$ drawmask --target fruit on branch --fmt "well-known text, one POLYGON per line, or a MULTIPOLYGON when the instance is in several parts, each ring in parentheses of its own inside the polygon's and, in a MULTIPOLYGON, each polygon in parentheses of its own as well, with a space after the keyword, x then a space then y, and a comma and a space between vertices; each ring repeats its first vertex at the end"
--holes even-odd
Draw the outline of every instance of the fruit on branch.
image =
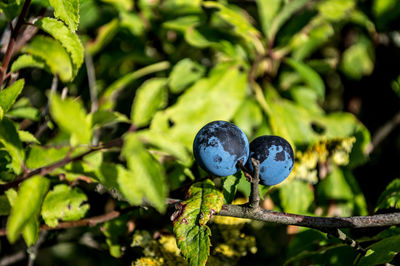
POLYGON ((194 140, 193 147, 193 152, 196 160, 203 169, 212 174, 218 176, 226 176, 234 174, 239 170, 237 163, 241 161, 244 163, 247 161, 249 154, 249 144, 246 136, 243 131, 234 124, 224 121, 213 121, 204 126, 197 134, 194 140))
MULTIPOLYGON (((262 136, 253 140, 250 144, 250 158, 254 158, 260 162, 259 171, 260 183, 266 185, 275 185, 280 183, 288 177, 293 168, 294 162, 294 155, 292 147, 284 138, 277 136, 262 136)), ((252 172, 254 170, 250 159, 246 165, 252 172)))

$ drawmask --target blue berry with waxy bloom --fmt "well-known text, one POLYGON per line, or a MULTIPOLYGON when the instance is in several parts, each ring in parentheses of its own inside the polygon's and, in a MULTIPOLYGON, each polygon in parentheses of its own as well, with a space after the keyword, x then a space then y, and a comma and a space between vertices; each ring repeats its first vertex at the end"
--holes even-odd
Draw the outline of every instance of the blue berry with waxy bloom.
POLYGON ((214 121, 205 125, 197 134, 194 140, 193 149, 194 157, 202 168, 208 172, 216 176, 228 176, 236 173, 240 169, 236 164, 242 160, 243 164, 247 161, 249 154, 249 144, 246 136, 243 131, 234 124, 224 121, 214 121))
MULTIPOLYGON (((250 158, 254 158, 260 162, 259 171, 260 183, 266 185, 275 185, 280 183, 286 179, 292 171, 294 163, 294 155, 292 147, 284 138, 277 136, 262 136, 253 140, 250 144, 250 158)), ((247 163, 247 167, 253 172, 253 167, 250 159, 247 163)))

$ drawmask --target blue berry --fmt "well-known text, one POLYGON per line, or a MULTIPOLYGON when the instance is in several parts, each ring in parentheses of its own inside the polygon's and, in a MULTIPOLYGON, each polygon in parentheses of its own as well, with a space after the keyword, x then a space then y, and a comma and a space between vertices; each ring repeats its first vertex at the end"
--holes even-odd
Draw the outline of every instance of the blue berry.
MULTIPOLYGON (((278 136, 262 136, 253 140, 250 144, 250 158, 254 158, 260 162, 259 171, 260 183, 266 185, 275 185, 280 183, 288 177, 293 168, 294 162, 294 155, 292 147, 285 139, 278 136)), ((249 159, 247 167, 253 170, 252 164, 249 159)))
POLYGON ((249 155, 249 144, 246 136, 243 131, 234 124, 224 121, 215 121, 207 124, 198 132, 194 140, 193 147, 193 152, 196 160, 203 169, 212 174, 218 176, 226 176, 234 174, 239 170, 237 163, 241 160, 244 164, 247 160, 249 155))

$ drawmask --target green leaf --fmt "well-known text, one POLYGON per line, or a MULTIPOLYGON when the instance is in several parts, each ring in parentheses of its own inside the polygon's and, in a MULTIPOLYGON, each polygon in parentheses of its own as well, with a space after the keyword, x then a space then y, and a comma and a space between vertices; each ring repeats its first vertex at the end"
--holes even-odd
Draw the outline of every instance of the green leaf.
POLYGON ((400 13, 400 2, 396 0, 373 0, 372 7, 372 11, 373 15, 375 18, 376 23, 379 29, 385 29, 393 22, 397 19, 400 13))
POLYGON ((164 173, 162 167, 145 148, 135 133, 130 133, 125 136, 124 141, 124 145, 122 149, 122 155, 127 161, 128 168, 134 176, 140 180, 140 186, 144 195, 153 205, 159 212, 164 212, 166 208, 165 204, 165 200, 167 192, 167 186, 166 188, 164 173))
POLYGON ((121 27, 128 29, 133 35, 137 36, 141 36, 145 33, 146 27, 143 21, 138 14, 130 12, 122 11, 120 13, 120 17, 121 21, 120 23, 121 27))
POLYGON ((21 92, 24 86, 24 79, 20 79, 12 84, 12 85, 0 91, 0 108, 1 106, 3 112, 7 112, 12 106, 21 92))
POLYGON ((133 2, 129 0, 101 0, 102 2, 110 4, 114 6, 120 11, 128 11, 132 10, 133 6, 134 6, 134 2, 133 2))
POLYGON ((327 1, 323 1, 318 4, 318 9, 320 13, 323 18, 329 21, 333 21, 334 22, 343 20, 350 15, 352 10, 354 9, 356 2, 353 0, 329 0, 327 1))
POLYGON ((38 239, 39 233, 39 221, 37 217, 36 219, 32 220, 26 224, 22 231, 22 235, 24 239, 27 246, 29 247, 36 243, 38 239))
POLYGON ((19 15, 22 6, 20 0, 11 0, 7 1, 3 0, 1 1, 0 2, 0 12, 4 14, 7 20, 7 21, 11 21, 16 17, 19 15))
POLYGON ((34 135, 27 131, 19 130, 18 131, 18 135, 21 141, 23 142, 39 144, 41 143, 36 139, 34 135))
POLYGON ((176 31, 184 33, 184 32, 190 28, 192 28, 201 22, 199 16, 189 15, 191 16, 186 16, 180 17, 176 19, 167 21, 162 24, 163 27, 167 29, 176 31))
POLYGON ((166 134, 152 130, 142 130, 137 133, 137 135, 143 143, 149 144, 156 147, 165 152, 173 156, 177 159, 184 165, 188 167, 191 166, 192 162, 191 156, 185 146, 181 143, 170 136, 166 134))
POLYGON ((59 76, 62 81, 65 82, 71 81, 73 77, 73 68, 71 62, 70 56, 62 45, 57 41, 51 38, 39 35, 39 36, 34 37, 32 41, 28 45, 24 46, 23 51, 28 53, 35 57, 38 57, 45 61, 47 65, 53 74, 59 76))
POLYGON ((24 68, 38 68, 43 69, 51 73, 51 71, 46 64, 45 60, 40 58, 41 57, 33 56, 28 54, 24 54, 20 56, 13 62, 13 63, 11 67, 11 72, 16 72, 24 68))
POLYGON ((64 131, 71 135, 71 145, 84 144, 89 144, 92 136, 91 127, 91 122, 88 118, 81 102, 77 100, 71 98, 67 98, 63 100, 56 94, 50 94, 50 113, 53 118, 59 127, 64 131))
POLYGON ((49 0, 50 5, 54 8, 54 16, 59 19, 65 22, 72 32, 74 32, 78 29, 79 21, 79 0, 49 0))
POLYGON ((324 83, 322 79, 317 72, 307 65, 301 62, 296 61, 290 58, 287 58, 285 62, 291 66, 293 68, 303 77, 304 81, 308 84, 311 89, 313 89, 320 99, 324 99, 325 95, 325 87, 324 83))
POLYGON ((14 118, 18 118, 29 119, 34 121, 38 121, 39 120, 39 116, 40 114, 38 109, 37 108, 26 106, 28 107, 20 107, 13 109, 10 110, 7 114, 7 116, 14 118))
POLYGON ((269 1, 263 0, 257 0, 258 13, 261 21, 261 25, 265 36, 267 36, 271 26, 273 20, 276 16, 281 7, 282 3, 282 0, 267 0, 269 1))
POLYGON ((295 0, 290 2, 283 6, 283 7, 279 12, 279 13, 273 20, 269 28, 268 35, 267 33, 268 40, 274 40, 276 35, 280 29, 288 20, 292 18, 294 14, 304 7, 308 0, 295 0))
POLYGON ((223 177, 223 181, 222 188, 223 186, 224 203, 231 204, 235 197, 237 191, 237 187, 240 181, 240 176, 232 175, 231 175, 224 178, 223 177))
POLYGON ((77 34, 69 30, 62 22, 52 18, 45 17, 40 19, 35 22, 35 25, 44 31, 48 33, 61 43, 64 48, 68 51, 71 57, 73 65, 73 72, 75 77, 84 60, 84 49, 82 44, 77 34))
POLYGON ((44 197, 47 191, 49 186, 49 182, 46 178, 39 176, 34 176, 27 180, 22 183, 19 189, 17 197, 12 207, 11 213, 8 219, 7 224, 7 236, 10 242, 13 243, 18 239, 19 234, 23 231, 27 224, 35 220, 38 216, 40 212, 40 208, 44 197))
POLYGON ((89 208, 89 204, 84 204, 87 200, 87 196, 78 188, 72 188, 67 185, 63 184, 59 184, 54 187, 46 196, 43 203, 42 207, 41 214, 46 224, 51 227, 57 227, 59 220, 66 221, 75 221, 80 219, 85 216, 86 213, 89 208))
POLYGON ((223 196, 221 192, 216 189, 213 182, 207 179, 206 181, 192 185, 189 189, 186 200, 180 203, 180 207, 177 212, 173 214, 173 228, 177 241, 179 247, 184 257, 188 259, 190 265, 205 265, 209 255, 210 245, 210 237, 211 233, 210 229, 206 224, 212 216, 220 211, 223 203, 223 196))
POLYGON ((147 125, 152 118, 156 112, 158 110, 165 107, 167 103, 167 90, 166 85, 167 79, 163 78, 153 78, 148 80, 141 86, 137 89, 133 104, 132 103, 131 118, 132 121, 135 126, 140 127, 147 125))
POLYGON ((247 75, 244 64, 236 63, 227 63, 225 64, 220 64, 211 72, 209 77, 201 79, 188 89, 180 96, 176 104, 166 109, 163 115, 167 117, 165 121, 169 121, 174 124, 167 132, 168 135, 184 144, 189 149, 191 149, 194 138, 199 129, 209 122, 215 120, 223 120, 230 121, 244 100, 247 88, 247 75))
POLYGON ((112 220, 105 223, 101 231, 106 237, 106 242, 109 248, 110 254, 114 257, 118 258, 122 256, 124 251, 124 247, 122 245, 124 239, 128 233, 128 228, 127 224, 132 217, 129 215, 124 215, 112 220))
POLYGON ((344 74, 350 78, 355 79, 360 79, 364 76, 371 74, 374 68, 374 50, 370 41, 366 37, 361 37, 357 42, 344 51, 340 65, 340 67, 344 74))
POLYGON ((10 214, 11 206, 8 199, 6 195, 1 195, 0 198, 0 216, 5 216, 10 214))
POLYGON ((259 127, 263 121, 263 115, 260 107, 255 100, 251 99, 252 98, 247 98, 238 109, 233 119, 234 123, 240 128, 244 131, 245 134, 249 137, 253 135, 253 130, 259 127))
POLYGON ((280 187, 279 191, 279 195, 281 202, 283 208, 285 212, 300 214, 307 214, 310 207, 314 201, 314 195, 310 185, 302 181, 298 180, 292 180, 283 183, 280 187))
MULTIPOLYGON (((26 223, 26 224, 22 230, 22 235, 28 247, 31 246, 36 243, 37 239, 38 239, 39 229, 39 224, 38 215, 35 216, 37 217, 35 217, 26 223)), ((8 199, 10 206, 13 207, 15 203, 17 198, 17 194, 16 190, 12 189, 10 189, 6 191, 6 195, 8 199)))
POLYGON ((18 133, 13 123, 7 118, 3 118, 0 122, 0 143, 4 146, 5 150, 9 153, 12 159, 12 168, 16 174, 21 174, 21 168, 23 164, 25 156, 21 141, 20 141, 18 133))
POLYGON ((169 86, 172 93, 179 93, 194 82, 201 78, 205 73, 205 68, 201 65, 193 61, 189 58, 185 58, 178 62, 173 68, 169 77, 169 86))
POLYGON ((382 209, 395 208, 400 209, 400 179, 398 178, 394 180, 386 187, 386 188, 384 192, 380 195, 375 211, 382 209))
POLYGON ((93 128, 97 128, 110 125, 121 122, 124 123, 129 123, 130 121, 125 115, 118 112, 114 112, 103 110, 98 110, 92 114, 92 123, 91 123, 93 128))
POLYGON ((91 54, 93 55, 97 53, 101 50, 113 39, 117 32, 119 28, 120 23, 118 19, 113 19, 113 20, 104 25, 99 28, 99 31, 97 37, 94 41, 88 42, 86 46, 86 51, 91 54))
POLYGON ((132 205, 138 205, 142 203, 143 192, 141 176, 136 175, 132 172, 122 166, 123 165, 103 162, 100 167, 96 171, 96 176, 102 184, 104 184, 112 193, 116 190, 118 191, 117 194, 119 193, 132 205))
POLYGON ((103 94, 101 101, 104 102, 101 107, 103 109, 113 109, 115 104, 115 98, 118 93, 128 85, 137 79, 150 74, 168 69, 170 66, 170 62, 165 61, 150 65, 143 68, 128 74, 127 74, 114 82, 107 88, 103 94))
POLYGON ((351 200, 354 196, 352 190, 345 177, 342 170, 340 168, 334 167, 331 173, 323 180, 318 184, 319 199, 323 200, 328 201, 332 199, 337 200, 345 200, 343 201, 351 200))
POLYGON ((380 265, 390 263, 395 256, 400 252, 400 235, 396 235, 382 240, 369 246, 366 255, 363 257, 361 259, 357 265, 380 265))
POLYGON ((242 14, 239 8, 234 9, 224 5, 218 2, 208 1, 204 1, 202 6, 206 8, 214 9, 218 10, 217 15, 222 19, 229 24, 233 25, 233 32, 240 36, 248 42, 248 44, 252 45, 259 53, 263 53, 264 49, 262 44, 259 38, 261 34, 257 29, 253 27, 246 17, 242 14))

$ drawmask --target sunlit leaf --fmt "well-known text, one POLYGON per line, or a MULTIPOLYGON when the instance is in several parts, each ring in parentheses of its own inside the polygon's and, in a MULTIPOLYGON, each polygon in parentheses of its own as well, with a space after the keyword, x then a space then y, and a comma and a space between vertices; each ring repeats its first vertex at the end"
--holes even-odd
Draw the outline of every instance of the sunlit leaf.
POLYGON ((19 130, 18 129, 18 134, 21 141, 21 142, 25 142, 30 143, 40 144, 40 142, 36 139, 34 135, 27 131, 19 130))
POLYGON ((70 57, 64 47, 57 41, 51 38, 40 35, 35 37, 28 45, 24 46, 23 51, 28 53, 35 57, 38 57, 45 61, 47 66, 48 66, 53 74, 59 76, 62 81, 67 82, 72 80, 73 76, 73 69, 70 57))
POLYGON ((304 5, 309 1, 307 0, 294 0, 283 6, 283 7, 275 17, 272 21, 267 34, 268 39, 273 40, 280 29, 294 14, 304 7, 304 5))
POLYGON ((24 54, 20 56, 13 62, 13 63, 11 67, 11 72, 16 72, 20 70, 20 69, 32 67, 33 68, 38 68, 43 69, 51 73, 51 71, 47 65, 46 64, 45 60, 40 58, 41 57, 33 56, 28 54, 24 54))
POLYGON ((135 80, 139 78, 150 74, 168 69, 170 67, 170 63, 166 61, 156 63, 145 67, 136 71, 127 74, 115 81, 108 87, 105 90, 102 96, 102 101, 104 102, 101 107, 103 109, 113 109, 115 105, 115 98, 118 93, 127 86, 135 80))
POLYGON ((256 0, 257 4, 259 16, 261 21, 262 28, 265 35, 267 37, 273 20, 276 16, 277 15, 282 3, 282 0, 267 0, 269 1, 261 0, 256 0))
POLYGON ((63 100, 56 94, 50 94, 50 113, 57 124, 60 128, 71 135, 71 145, 82 144, 89 144, 92 136, 90 118, 89 120, 84 109, 81 102, 77 99, 67 98, 63 100))
POLYGON ((97 53, 105 47, 114 37, 117 32, 119 27, 119 23, 120 23, 118 19, 113 19, 113 20, 104 25, 99 28, 98 34, 95 40, 90 42, 86 45, 86 48, 87 52, 93 55, 97 53))
POLYGON ((122 152, 123 157, 127 160, 128 168, 133 176, 139 180, 143 194, 158 211, 164 212, 166 207, 165 200, 167 191, 164 174, 162 167, 145 148, 136 134, 132 133, 126 135, 122 152))
POLYGON ((78 0, 49 0, 50 5, 54 8, 54 14, 56 18, 60 19, 66 23, 71 30, 73 32, 74 32, 78 29, 79 21, 79 5, 80 1, 78 0))
POLYGON ((178 93, 185 89, 189 85, 201 78, 205 72, 205 68, 201 65, 195 62, 188 58, 185 58, 178 62, 174 67, 171 72, 169 79, 169 86, 172 93, 178 93))
POLYGON ((317 72, 307 65, 301 62, 299 62, 289 58, 288 59, 287 57, 286 62, 292 67, 302 76, 304 80, 309 86, 311 88, 314 90, 320 99, 324 99, 325 95, 325 87, 324 83, 322 79, 318 74, 317 72))
POLYGON ((359 79, 366 75, 370 75, 374 68, 374 51, 371 43, 367 38, 361 37, 357 42, 344 51, 342 61, 340 66, 342 71, 350 78, 355 79, 359 79))
POLYGON ((384 191, 380 196, 378 200, 377 207, 376 205, 375 211, 377 211, 381 209, 394 208, 400 209, 400 179, 395 179, 388 185, 384 191))
POLYGON ((13 243, 18 239, 19 235, 24 229, 27 224, 38 218, 43 199, 47 191, 49 186, 49 182, 46 178, 39 176, 35 176, 27 180, 22 183, 19 189, 18 194, 12 207, 11 213, 8 219, 7 224, 7 236, 10 242, 13 243))
POLYGON ((69 53, 71 57, 73 65, 74 75, 76 75, 84 60, 84 52, 82 43, 79 39, 78 35, 71 31, 60 21, 50 18, 46 17, 36 21, 35 25, 39 27, 39 28, 53 36, 57 40, 58 40, 69 53))
POLYGON ((167 90, 166 85, 167 79, 163 78, 154 78, 146 81, 142 86, 137 89, 133 104, 132 103, 131 117, 133 124, 139 127, 147 125, 157 110, 162 108, 166 106, 167 102, 167 90))
POLYGON ((219 212, 223 203, 223 195, 215 187, 212 181, 208 180, 201 183, 197 183, 191 186, 187 194, 187 199, 179 204, 181 205, 173 216, 173 226, 175 235, 177 239, 178 246, 182 253, 188 260, 190 265, 205 265, 209 254, 210 246, 210 237, 211 233, 210 229, 206 224, 210 219, 212 215, 219 212))
POLYGON ((117 123, 129 123, 130 121, 126 116, 118 112, 113 112, 105 110, 98 110, 92 114, 92 127, 96 128, 111 125, 117 123))
POLYGON ((59 221, 73 221, 81 219, 86 213, 89 208, 89 204, 84 204, 87 200, 87 196, 78 188, 71 188, 70 186, 63 184, 59 184, 54 187, 46 196, 43 203, 42 207, 41 214, 46 224, 50 226, 50 227, 54 227, 58 225, 59 221))
POLYGON ((123 198, 127 200, 130 204, 134 205, 138 205, 142 203, 142 199, 144 194, 142 187, 144 183, 141 181, 141 177, 130 171, 121 165, 111 163, 103 162, 97 170, 96 168, 96 176, 102 184, 106 186, 113 194, 115 189, 117 193, 121 194, 123 198))
POLYGON ((21 92, 24 86, 24 79, 20 79, 12 84, 12 85, 0 91, 0 108, 1 106, 3 112, 7 112, 12 106, 21 92))
POLYGON ((186 90, 179 98, 176 104, 168 108, 164 113, 165 117, 174 124, 168 131, 169 135, 184 144, 187 148, 191 149, 194 137, 198 130, 207 123, 214 120, 230 120, 234 115, 242 103, 246 94, 247 84, 247 75, 244 70, 245 66, 240 64, 235 64, 230 63, 226 64, 221 64, 210 73, 209 77, 198 80, 195 84, 186 90))

